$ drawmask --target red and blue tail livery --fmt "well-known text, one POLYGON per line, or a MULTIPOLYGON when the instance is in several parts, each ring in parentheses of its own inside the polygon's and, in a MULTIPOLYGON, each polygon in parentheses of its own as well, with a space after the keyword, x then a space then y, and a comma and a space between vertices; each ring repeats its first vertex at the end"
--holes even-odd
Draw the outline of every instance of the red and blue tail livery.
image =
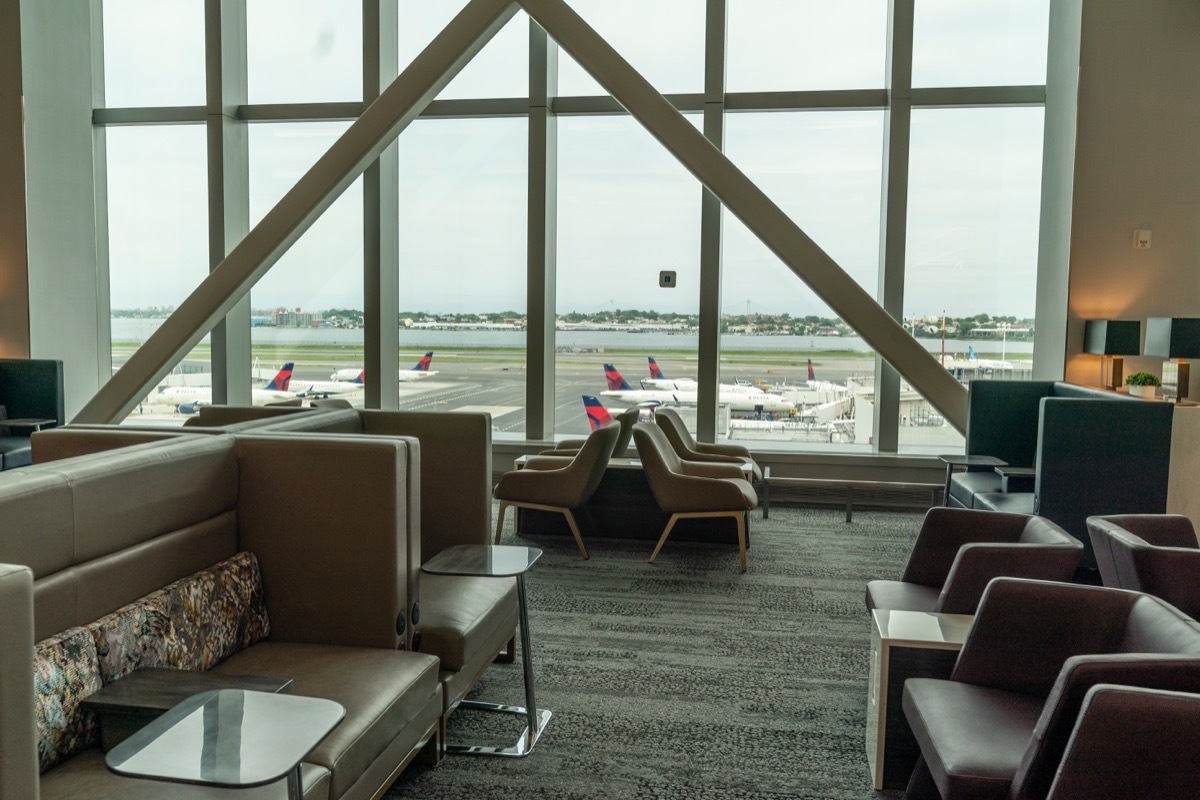
POLYGON ((589 424, 591 430, 596 430, 604 425, 614 421, 607 409, 601 403, 596 396, 582 395, 585 412, 587 416, 589 424))
POLYGON ((418 363, 411 368, 414 371, 427 372, 429 371, 433 355, 433 351, 428 351, 418 362, 418 363))
POLYGON ((604 367, 608 390, 613 391, 630 391, 634 389, 623 377, 619 371, 611 364, 605 363, 604 367))
POLYGON ((287 362, 270 382, 265 385, 264 389, 280 391, 288 391, 291 380, 294 364, 293 362, 287 362))
POLYGON ((811 357, 807 362, 807 380, 811 381, 815 380, 815 373, 811 357))
POLYGON ((657 364, 655 358, 652 356, 648 356, 649 370, 651 379, 660 380, 666 380, 665 375, 657 364))

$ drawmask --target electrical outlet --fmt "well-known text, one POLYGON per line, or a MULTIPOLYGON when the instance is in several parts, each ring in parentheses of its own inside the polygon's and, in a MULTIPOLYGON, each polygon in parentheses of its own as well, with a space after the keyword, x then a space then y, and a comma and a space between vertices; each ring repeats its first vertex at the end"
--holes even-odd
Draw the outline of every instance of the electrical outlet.
POLYGON ((1134 249, 1149 249, 1151 246, 1151 230, 1147 229, 1139 229, 1134 231, 1134 238, 1133 245, 1134 249))

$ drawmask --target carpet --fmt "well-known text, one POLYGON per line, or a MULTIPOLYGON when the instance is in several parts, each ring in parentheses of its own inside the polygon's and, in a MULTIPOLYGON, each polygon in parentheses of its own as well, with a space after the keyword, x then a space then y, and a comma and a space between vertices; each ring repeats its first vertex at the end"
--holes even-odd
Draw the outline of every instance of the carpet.
MULTIPOLYGON (((546 552, 526 577, 538 704, 555 714, 535 752, 525 759, 449 756, 436 768, 412 765, 390 789, 387 798, 654 798, 664 800, 716 800, 720 798, 900 798, 901 792, 877 793, 871 788, 864 747, 870 628, 864 602, 864 584, 872 578, 899 576, 920 524, 920 513, 860 511, 846 524, 843 510, 773 507, 770 520, 752 519, 748 573, 739 573, 736 547, 669 541, 655 564, 646 563, 653 543, 604 538, 587 541, 592 558, 583 561, 569 536, 516 537, 508 520, 503 542, 541 547, 546 552)), ((524 727, 516 717, 460 710, 450 721, 450 741, 510 744, 524 727)), ((524 705, 520 657, 514 664, 493 664, 472 696, 491 701, 524 705)))

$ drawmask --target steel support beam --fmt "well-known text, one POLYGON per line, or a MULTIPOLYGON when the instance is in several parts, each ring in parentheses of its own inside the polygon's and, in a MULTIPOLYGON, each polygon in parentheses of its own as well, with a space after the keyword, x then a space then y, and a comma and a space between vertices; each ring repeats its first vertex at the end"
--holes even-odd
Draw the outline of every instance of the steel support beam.
POLYGON ((966 430, 966 390, 827 254, 734 165, 562 0, 519 0, 526 11, 696 177, 805 283, 885 358, 960 431, 966 430))
POLYGON ((375 160, 518 10, 513 0, 472 0, 303 176, 128 361, 74 418, 75 422, 114 422, 126 414, 243 296, 359 175, 375 160))
POLYGON ((530 21, 530 95, 528 105, 527 276, 526 385, 526 438, 536 440, 551 438, 554 432, 556 344, 557 121, 550 106, 557 91, 557 48, 541 27, 530 21))

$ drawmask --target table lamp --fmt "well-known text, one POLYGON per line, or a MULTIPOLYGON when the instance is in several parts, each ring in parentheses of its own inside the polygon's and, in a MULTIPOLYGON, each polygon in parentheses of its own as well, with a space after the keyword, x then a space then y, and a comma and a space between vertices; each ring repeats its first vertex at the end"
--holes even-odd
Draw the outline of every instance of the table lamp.
POLYGON ((1123 384, 1123 356, 1140 354, 1141 323, 1136 320, 1085 320, 1084 353, 1102 355, 1101 375, 1104 388, 1115 389, 1123 384), (1110 362, 1109 378, 1108 382, 1103 382, 1104 361, 1110 362))
POLYGON ((1143 355, 1177 359, 1178 380, 1177 384, 1176 403, 1185 400, 1188 396, 1190 372, 1190 366, 1184 359, 1200 358, 1200 318, 1148 318, 1146 322, 1146 335, 1143 355))

